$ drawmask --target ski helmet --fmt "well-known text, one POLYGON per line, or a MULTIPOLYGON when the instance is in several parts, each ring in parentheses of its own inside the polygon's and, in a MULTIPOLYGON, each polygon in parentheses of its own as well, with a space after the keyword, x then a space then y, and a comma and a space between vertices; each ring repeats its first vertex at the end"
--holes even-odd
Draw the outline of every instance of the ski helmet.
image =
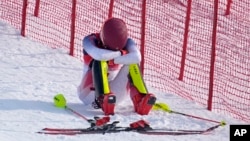
POLYGON ((105 47, 111 50, 121 50, 125 46, 127 41, 128 35, 127 27, 124 21, 118 18, 108 18, 110 19, 106 20, 102 27, 100 34, 100 37, 105 47))

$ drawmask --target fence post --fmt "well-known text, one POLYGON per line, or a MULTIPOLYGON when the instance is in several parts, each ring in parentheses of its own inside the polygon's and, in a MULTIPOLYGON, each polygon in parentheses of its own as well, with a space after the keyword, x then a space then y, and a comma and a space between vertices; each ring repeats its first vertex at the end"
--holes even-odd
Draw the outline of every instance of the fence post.
POLYGON ((112 16, 114 4, 114 0, 110 0, 109 9, 108 18, 111 18, 112 16))
POLYGON ((185 29, 184 35, 183 48, 182 54, 181 65, 180 69, 179 80, 183 80, 184 72, 185 62, 186 58, 186 54, 188 39, 189 26, 190 20, 191 10, 192 0, 188 0, 187 12, 186 13, 185 29))
POLYGON ((69 55, 74 56, 74 44, 75 32, 75 28, 76 14, 76 0, 72 0, 72 7, 71 22, 71 31, 70 46, 70 50, 69 55))
POLYGON ((25 36, 25 32, 26 22, 27 8, 28 4, 28 0, 23 0, 23 3, 22 16, 21 31, 21 35, 24 36, 25 36))
POLYGON ((214 14, 213 25, 212 42, 211 56, 210 69, 210 77, 209 88, 208 101, 207 105, 208 103, 208 110, 210 110, 211 112, 212 108, 213 93, 214 79, 214 71, 215 65, 216 49, 216 41, 217 35, 216 37, 217 29, 218 13, 218 2, 219 2, 218 0, 214 0, 214 14))
POLYGON ((144 56, 145 48, 145 35, 146 19, 146 0, 143 0, 142 6, 141 21, 141 44, 140 48, 141 52, 142 60, 140 64, 141 72, 143 76, 144 74, 144 66, 145 60, 144 56))
POLYGON ((230 13, 230 11, 232 0, 227 0, 227 6, 226 10, 225 15, 229 15, 230 13))
POLYGON ((34 16, 38 17, 39 13, 40 4, 40 0, 36 0, 34 12, 34 16))

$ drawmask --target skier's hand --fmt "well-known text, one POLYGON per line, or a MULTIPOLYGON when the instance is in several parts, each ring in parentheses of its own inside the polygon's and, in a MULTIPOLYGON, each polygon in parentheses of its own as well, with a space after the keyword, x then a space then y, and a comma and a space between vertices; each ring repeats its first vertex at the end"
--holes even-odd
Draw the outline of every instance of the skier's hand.
MULTIPOLYGON (((114 63, 114 59, 108 61, 108 65, 110 66, 117 65, 114 63)), ((120 50, 121 54, 121 56, 127 54, 129 52, 126 50, 120 50)))
POLYGON ((108 61, 108 66, 112 66, 117 64, 114 63, 114 59, 108 61))
POLYGON ((120 50, 121 54, 121 56, 129 53, 128 52, 127 50, 126 50, 120 50))

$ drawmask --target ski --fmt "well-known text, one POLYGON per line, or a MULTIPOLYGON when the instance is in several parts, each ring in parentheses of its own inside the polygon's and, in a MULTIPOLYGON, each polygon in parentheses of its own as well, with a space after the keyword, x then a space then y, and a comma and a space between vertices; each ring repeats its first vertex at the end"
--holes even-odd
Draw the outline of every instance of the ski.
MULTIPOLYGON (((129 132, 135 132, 140 134, 153 135, 189 135, 200 134, 204 134, 201 132, 185 132, 177 131, 179 132, 173 131, 138 131, 134 130, 129 132)), ((70 135, 87 134, 105 134, 105 132, 104 132, 100 130, 89 130, 85 131, 81 130, 82 131, 72 131, 60 132, 62 131, 58 132, 59 131, 55 132, 42 132, 44 131, 36 132, 42 134, 59 135, 70 135)), ((106 133, 112 133, 124 132, 127 130, 110 130, 110 131, 106 133)))
POLYGON ((211 132, 213 130, 217 128, 222 125, 216 125, 205 130, 187 130, 167 129, 154 129, 150 127, 148 123, 143 120, 139 120, 139 121, 132 123, 131 123, 129 127, 123 127, 115 126, 120 122, 116 121, 110 124, 105 124, 101 126, 97 126, 91 125, 91 127, 87 128, 45 128, 38 132, 37 133, 41 134, 60 135, 69 135, 88 134, 103 134, 110 133, 129 132, 135 132, 140 134, 153 135, 186 135, 203 134, 207 134, 211 132))

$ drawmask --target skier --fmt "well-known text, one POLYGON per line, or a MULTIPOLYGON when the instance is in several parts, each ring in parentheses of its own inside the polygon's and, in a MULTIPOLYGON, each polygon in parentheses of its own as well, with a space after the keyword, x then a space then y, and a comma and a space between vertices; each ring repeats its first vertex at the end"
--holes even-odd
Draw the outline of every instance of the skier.
POLYGON ((117 104, 123 100, 126 95, 130 94, 131 100, 132 100, 135 112, 141 115, 147 115, 150 111, 152 107, 156 100, 156 98, 154 94, 149 93, 144 82, 140 72, 139 65, 141 59, 141 55, 134 41, 130 38, 128 38, 128 31, 126 25, 124 21, 118 18, 110 18, 105 21, 101 29, 100 33, 94 33, 84 37, 83 42, 83 46, 84 72, 83 77, 80 84, 77 89, 78 96, 83 103, 88 104, 92 103, 93 108, 102 108, 105 115, 113 115, 114 113, 115 104, 117 104))

